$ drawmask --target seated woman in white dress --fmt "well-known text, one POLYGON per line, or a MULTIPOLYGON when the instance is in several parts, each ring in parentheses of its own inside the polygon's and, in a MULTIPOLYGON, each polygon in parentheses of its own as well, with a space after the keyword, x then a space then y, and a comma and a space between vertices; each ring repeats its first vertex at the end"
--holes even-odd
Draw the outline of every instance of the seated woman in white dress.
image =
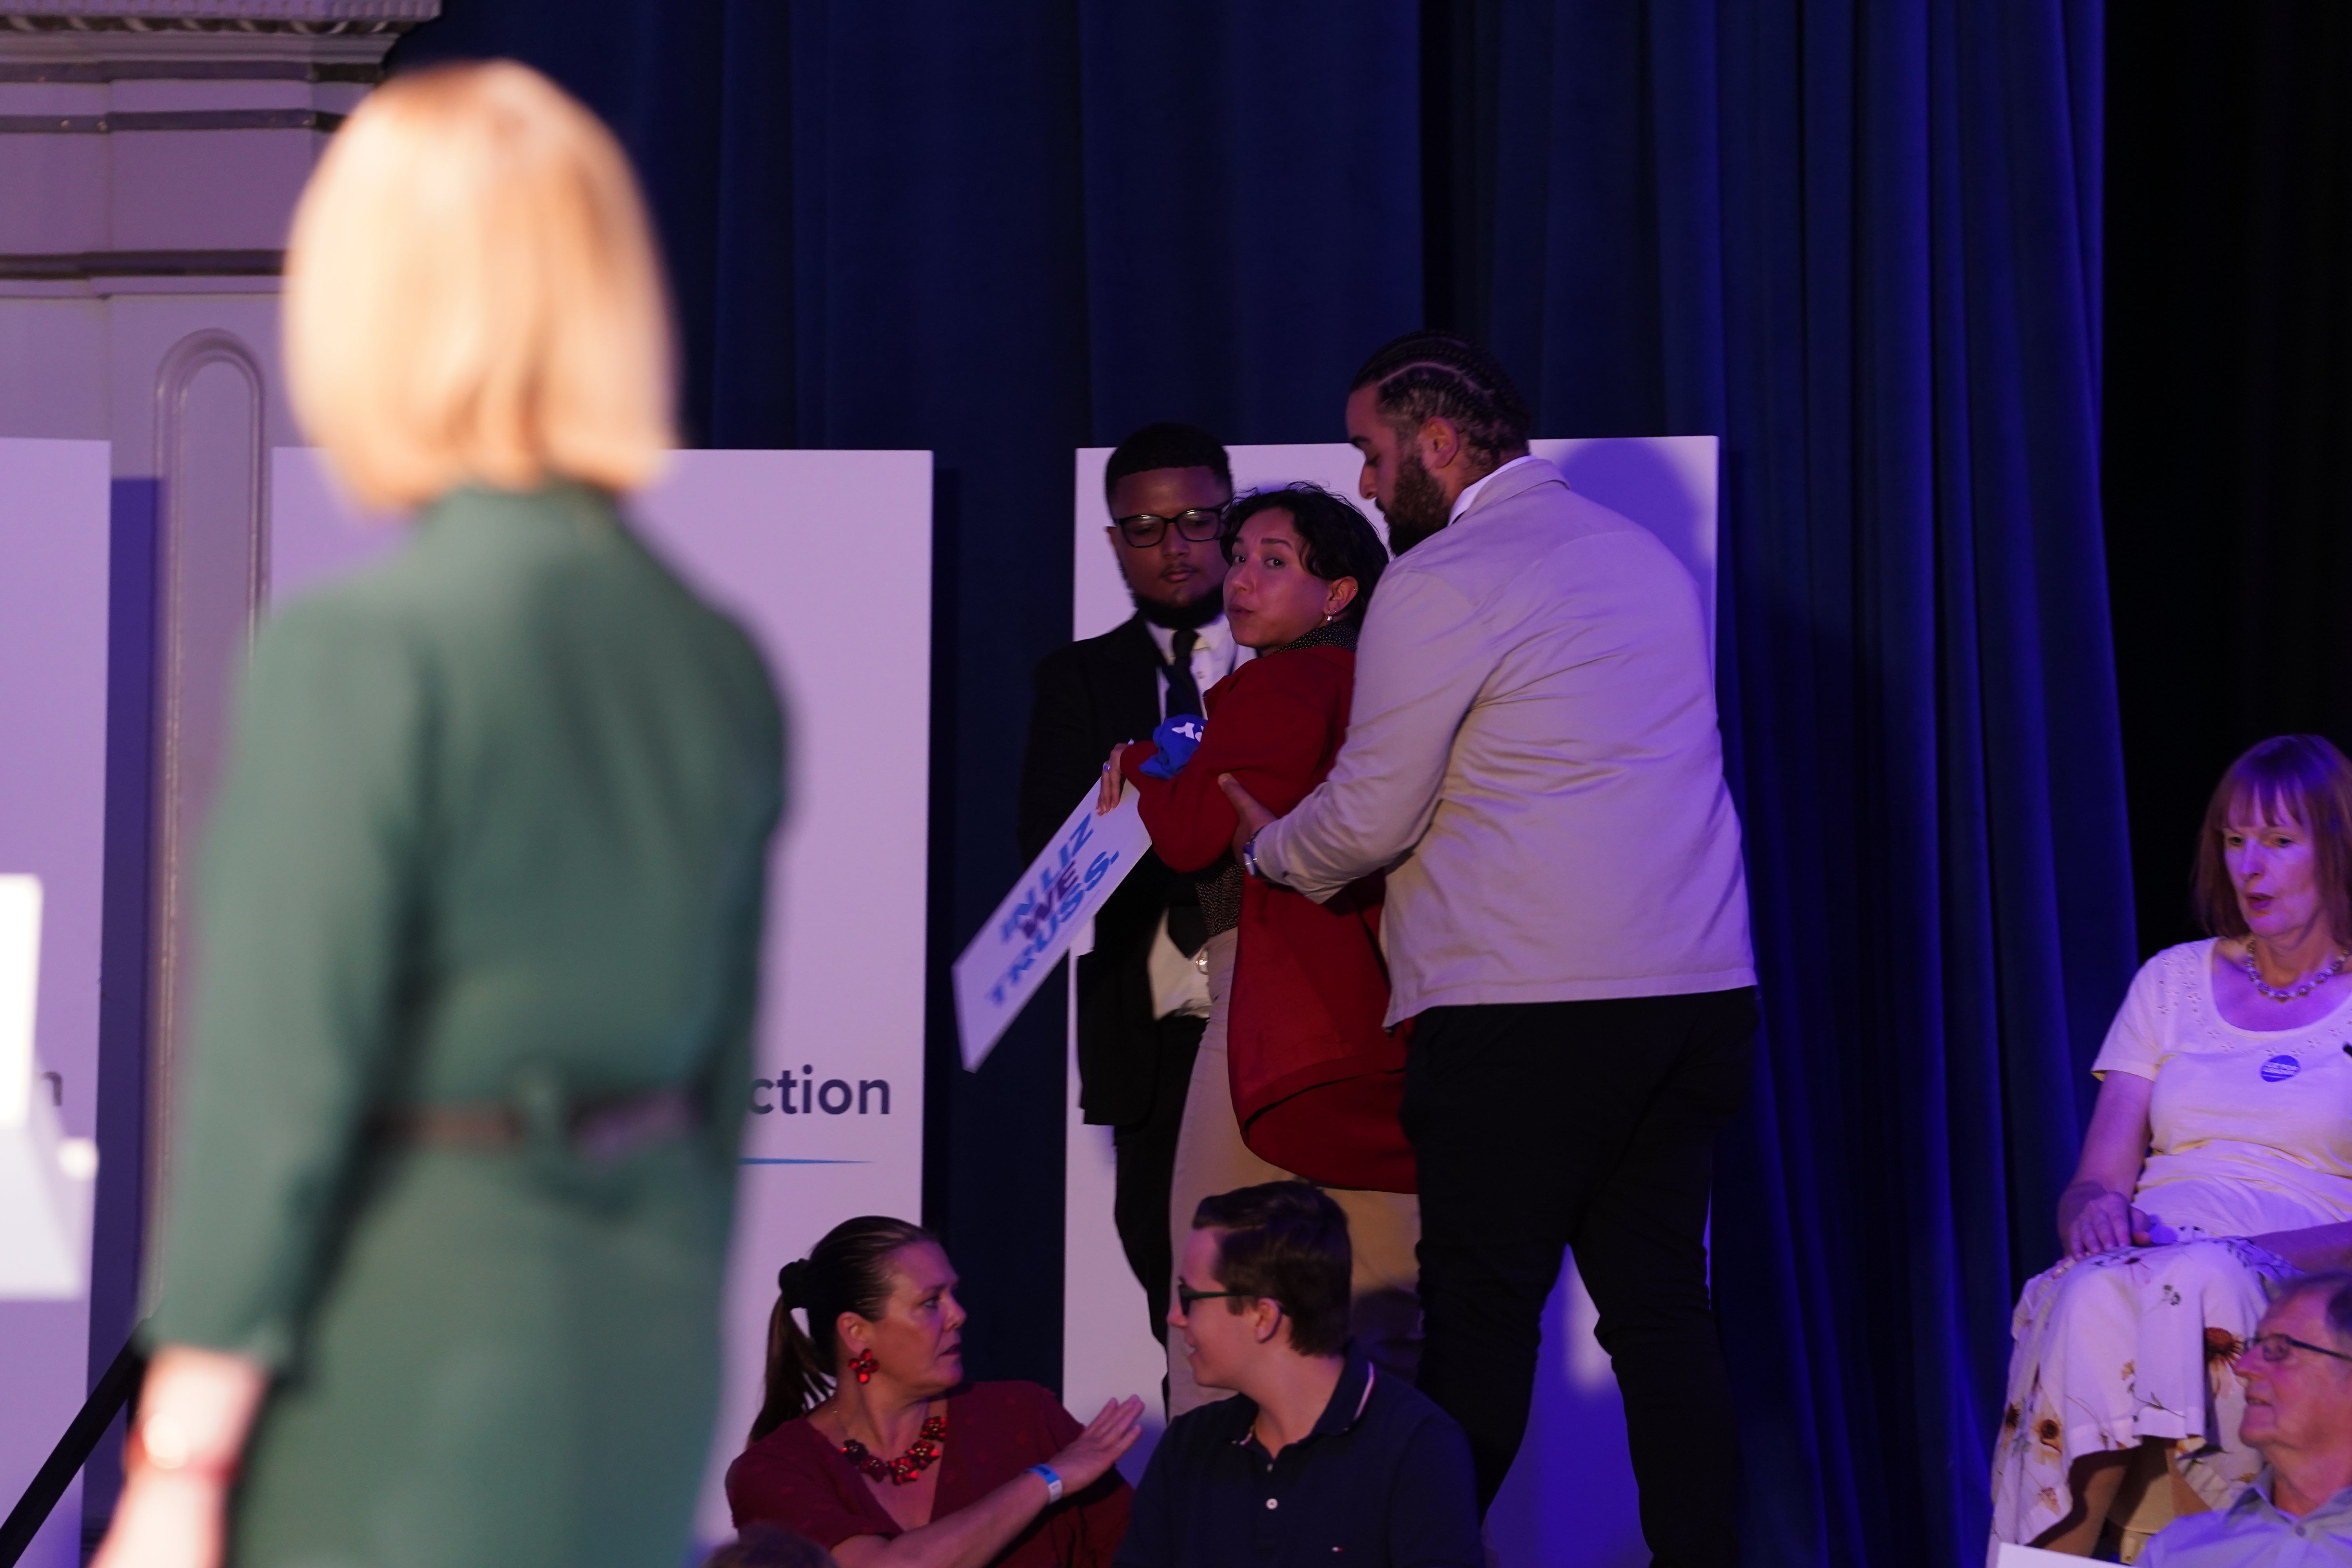
POLYGON ((2261 1467, 2237 1436, 2244 1393, 2231 1366, 2266 1303, 2265 1281, 2352 1261, 2352 763, 2324 738, 2288 735, 2262 742, 2231 766, 2209 805, 2198 851, 2194 893, 2210 940, 2167 948, 2139 970, 2092 1070, 2103 1080, 2074 1179, 2057 1206, 2065 1258, 2025 1286, 2013 1319, 2015 1343, 1994 1466, 1993 1538, 2089 1556, 2108 1520, 2147 1492, 2134 1536, 2169 1513, 2226 1504, 2261 1467))

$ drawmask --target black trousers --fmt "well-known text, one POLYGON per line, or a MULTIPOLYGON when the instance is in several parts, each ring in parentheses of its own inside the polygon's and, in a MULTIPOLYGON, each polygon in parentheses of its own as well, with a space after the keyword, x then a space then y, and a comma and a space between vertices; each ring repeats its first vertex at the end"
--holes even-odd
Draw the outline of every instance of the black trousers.
POLYGON ((1598 1310, 1597 1334, 1619 1378, 1644 1533, 1656 1568, 1736 1564, 1739 1455, 1728 1382, 1708 1290, 1705 1246, 1716 1132, 1747 1096, 1755 1014, 1752 989, 1682 996, 1430 1008, 1419 1016, 1409 1053, 1402 1122, 1417 1153, 1423 1234, 1418 1251, 1425 1335, 1419 1386, 1463 1425, 1470 1438, 1483 1510, 1499 1489, 1525 1435, 1545 1307, 1569 1247, 1598 1310))
POLYGON ((1173 1278, 1174 1254, 1169 1226, 1173 1163, 1192 1073, 1207 1020, 1197 1016, 1170 1016, 1157 1020, 1160 1037, 1151 1108, 1145 1120, 1114 1128, 1115 1171, 1114 1221, 1126 1257, 1144 1291, 1155 1338, 1166 1344, 1169 1281, 1173 1278))

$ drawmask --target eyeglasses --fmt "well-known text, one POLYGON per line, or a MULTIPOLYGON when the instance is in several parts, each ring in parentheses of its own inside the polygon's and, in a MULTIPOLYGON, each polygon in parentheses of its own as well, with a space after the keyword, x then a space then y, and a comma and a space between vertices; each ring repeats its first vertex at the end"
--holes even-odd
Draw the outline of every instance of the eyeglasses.
POLYGON ((1171 522, 1181 539, 1197 542, 1217 541, 1223 531, 1225 509, 1189 509, 1171 518, 1150 512, 1113 519, 1126 545, 1137 548, 1148 548, 1160 544, 1171 522))
POLYGON ((1255 1299, 1254 1293, 1235 1290, 1199 1291, 1180 1280, 1175 1289, 1182 1311, 1189 1317, 1194 1304, 1200 1300, 1223 1298, 1255 1299))
POLYGON ((2352 1355, 2321 1347, 2280 1332, 2252 1336, 2247 1348, 2260 1355, 2264 1362, 2275 1364, 2285 1362, 2295 1349, 2338 1360, 2352 1362, 2352 1355))

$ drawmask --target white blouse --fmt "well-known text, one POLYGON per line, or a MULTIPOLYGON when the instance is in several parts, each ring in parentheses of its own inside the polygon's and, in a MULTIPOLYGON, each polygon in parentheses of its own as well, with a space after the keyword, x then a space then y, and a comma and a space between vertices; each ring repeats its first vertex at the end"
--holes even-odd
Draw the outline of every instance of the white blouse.
POLYGON ((2211 992, 2212 940, 2176 945, 2153 956, 2137 973, 2092 1070, 2097 1075, 2121 1070, 2152 1079, 2152 1147, 2135 1193, 2135 1204, 2163 1225, 2193 1225, 2221 1235, 2243 1236, 2352 1220, 2352 974, 2337 980, 2344 996, 2326 1017, 2303 1027, 2273 1031, 2244 1029, 2221 1018, 2211 992))

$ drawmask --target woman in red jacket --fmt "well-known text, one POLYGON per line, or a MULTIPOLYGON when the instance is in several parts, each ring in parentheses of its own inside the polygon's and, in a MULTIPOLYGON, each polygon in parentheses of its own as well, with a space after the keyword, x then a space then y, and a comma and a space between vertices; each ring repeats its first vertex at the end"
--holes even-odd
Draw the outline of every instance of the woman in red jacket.
MULTIPOLYGON (((1117 747, 1105 769, 1104 810, 1132 784, 1157 854, 1175 870, 1195 872, 1209 939, 1196 960, 1207 973, 1213 1010, 1193 1067, 1171 1184, 1171 1234, 1185 1236, 1204 1196, 1297 1175, 1321 1183, 1349 1213, 1355 1261, 1355 1332, 1374 1359, 1410 1377, 1416 1358, 1418 1215, 1410 1151, 1398 1124, 1404 1051, 1381 1027, 1389 990, 1378 943, 1378 879, 1323 903, 1244 876, 1229 852, 1236 819, 1216 780, 1228 773, 1271 809, 1288 810, 1325 778, 1346 734, 1354 673, 1356 631, 1388 558, 1376 532, 1348 500, 1310 484, 1244 495, 1230 508, 1224 537, 1226 615, 1237 643, 1257 653, 1204 695, 1205 722, 1171 719, 1150 742, 1117 747)), ((1213 1398, 1192 1381, 1179 1335, 1169 1337, 1171 1418, 1213 1398)))

